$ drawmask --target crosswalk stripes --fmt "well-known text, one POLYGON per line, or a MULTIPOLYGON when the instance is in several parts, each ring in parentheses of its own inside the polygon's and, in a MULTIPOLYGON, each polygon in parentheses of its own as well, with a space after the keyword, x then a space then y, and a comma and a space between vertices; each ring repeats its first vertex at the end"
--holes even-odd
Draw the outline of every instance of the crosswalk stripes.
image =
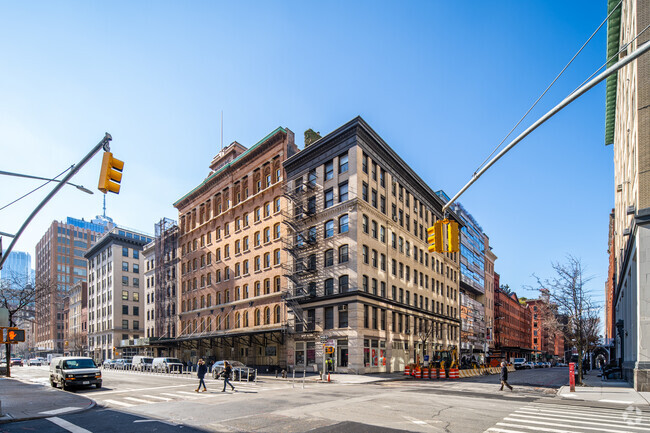
MULTIPOLYGON (((117 393, 110 394, 110 399, 102 399, 100 394, 95 394, 96 401, 101 404, 118 408, 127 408, 144 405, 187 400, 191 401, 215 399, 220 398, 225 394, 220 393, 221 385, 215 389, 211 388, 208 392, 202 392, 177 390, 166 392, 158 392, 150 390, 147 394, 140 394, 136 392, 132 392, 129 394, 121 395, 117 393)), ((238 384, 237 390, 252 392, 259 392, 261 389, 258 385, 250 384, 238 384)), ((266 390, 277 389, 279 388, 263 388, 266 390)))
POLYGON ((516 410, 494 426, 486 430, 485 433, 530 433, 537 432, 560 433, 587 433, 596 432, 611 433, 650 432, 650 413, 644 412, 633 406, 618 408, 598 408, 561 404, 533 403, 516 410))

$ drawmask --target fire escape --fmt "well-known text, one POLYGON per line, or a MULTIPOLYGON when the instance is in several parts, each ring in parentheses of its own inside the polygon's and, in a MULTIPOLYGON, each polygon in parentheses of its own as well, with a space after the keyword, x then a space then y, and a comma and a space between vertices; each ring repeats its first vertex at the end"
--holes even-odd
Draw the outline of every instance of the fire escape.
POLYGON ((318 239, 322 237, 323 226, 317 219, 317 203, 322 202, 323 197, 322 189, 316 182, 315 173, 309 175, 308 181, 303 184, 300 178, 293 187, 288 184, 284 194, 288 201, 288 206, 284 209, 283 220, 287 229, 287 235, 283 240, 283 247, 288 253, 291 259, 284 267, 285 275, 288 281, 288 286, 282 295, 290 313, 289 324, 290 332, 302 333, 316 331, 315 316, 312 309, 306 317, 301 304, 323 294, 318 292, 317 283, 323 261, 319 249, 318 239))
POLYGON ((176 333, 175 324, 176 305, 174 301, 176 297, 176 265, 178 258, 176 253, 178 238, 178 227, 175 221, 163 217, 159 223, 155 225, 155 286, 154 294, 155 316, 155 336, 162 338, 174 338, 176 333))

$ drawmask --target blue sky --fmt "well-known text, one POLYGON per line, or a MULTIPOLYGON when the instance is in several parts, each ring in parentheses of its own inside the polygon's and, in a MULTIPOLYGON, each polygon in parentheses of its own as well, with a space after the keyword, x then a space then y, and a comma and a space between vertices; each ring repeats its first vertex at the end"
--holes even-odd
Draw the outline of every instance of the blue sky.
MULTIPOLYGON (((281 2, 155 1, 1 2, 0 12, 0 169, 53 177, 78 160, 109 131, 113 135, 112 152, 126 163, 121 194, 107 197, 107 213, 119 224, 149 232, 161 217, 178 218, 172 204, 208 175, 208 164, 220 147, 220 112, 224 113, 224 144, 236 140, 249 147, 280 125, 292 129, 301 148, 306 128, 327 133, 360 114, 434 190, 441 189, 453 196, 606 16, 606 1, 528 1, 482 2, 285 1, 281 2)), ((605 91, 602 83, 528 137, 466 192, 460 200, 489 235, 502 281, 523 296, 536 296, 521 287, 535 285, 531 275, 552 276, 551 262, 564 260, 568 253, 581 258, 593 280, 590 286, 602 301, 607 269, 608 215, 614 205, 613 150, 604 146, 605 91)), ((89 219, 102 212, 102 194, 87 195, 67 186, 34 220, 15 248, 33 254, 36 244, 52 221, 70 216, 89 219)), ((605 61, 604 27, 519 129, 519 133, 567 95, 605 61)), ((0 211, 0 231, 13 233, 45 194, 44 190, 0 211)), ((36 186, 39 182, 0 177, 0 208, 36 186)), ((73 180, 95 190, 101 158, 99 154, 73 180)))

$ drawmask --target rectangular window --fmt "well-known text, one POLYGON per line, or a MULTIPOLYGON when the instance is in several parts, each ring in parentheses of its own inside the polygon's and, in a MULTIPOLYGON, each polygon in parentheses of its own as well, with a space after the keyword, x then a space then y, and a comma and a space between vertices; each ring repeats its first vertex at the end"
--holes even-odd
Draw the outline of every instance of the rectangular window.
POLYGON ((128 286, 128 282, 129 282, 128 276, 122 276, 122 285, 128 286))
POLYGON ((368 184, 364 182, 362 184, 362 199, 367 202, 368 202, 368 184))
POLYGON ((334 327, 334 316, 333 307, 326 307, 325 309, 324 307, 325 325, 325 329, 333 329, 334 327))
POLYGON ((122 314, 124 315, 128 315, 129 313, 128 311, 129 309, 127 305, 123 305, 122 308, 122 314))
POLYGON ((126 319, 122 321, 122 329, 129 329, 128 320, 127 321, 126 319))
POLYGON ((124 257, 128 257, 128 249, 127 247, 123 247, 122 250, 122 256, 124 257))
POLYGON ((362 168, 363 172, 367 174, 368 172, 368 156, 364 153, 362 156, 362 168))
POLYGON ((324 201, 324 207, 327 208, 333 206, 334 202, 333 189, 329 188, 326 192, 325 190, 324 201))
POLYGON ((339 158, 339 174, 343 173, 348 171, 348 155, 347 153, 342 155, 339 158))
POLYGON ((331 160, 325 163, 325 180, 328 180, 333 178, 333 160, 331 160))
POLYGON ((348 323, 348 308, 347 303, 346 305, 342 305, 338 306, 338 320, 339 322, 338 327, 341 328, 346 328, 349 326, 348 323))
POLYGON ((343 202, 347 200, 348 200, 348 182, 343 182, 345 183, 339 184, 339 202, 343 202))

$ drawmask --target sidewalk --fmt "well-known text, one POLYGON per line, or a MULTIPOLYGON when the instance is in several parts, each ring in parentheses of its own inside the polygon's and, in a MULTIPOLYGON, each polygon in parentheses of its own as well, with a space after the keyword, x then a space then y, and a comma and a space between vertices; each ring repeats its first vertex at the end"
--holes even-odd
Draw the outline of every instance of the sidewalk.
POLYGON ((598 377, 599 371, 593 370, 584 376, 583 382, 586 386, 575 386, 575 392, 570 392, 570 387, 567 385, 561 387, 558 392, 557 396, 567 399, 597 402, 622 404, 642 406, 650 406, 650 392, 636 392, 631 385, 625 381, 621 380, 602 380, 598 377))
POLYGON ((32 384, 9 378, 0 378, 0 424, 15 421, 21 421, 83 411, 95 407, 95 401, 76 394, 37 384, 32 384))
MULTIPOLYGON (((404 378, 408 379, 409 378, 402 373, 398 372, 396 373, 364 374, 366 375, 333 373, 330 374, 330 383, 345 384, 355 384, 368 383, 382 381, 403 380, 404 378)), ((293 379, 293 374, 289 373, 286 379, 280 377, 276 378, 275 375, 259 375, 259 380, 263 381, 267 380, 287 382, 291 382, 293 379)), ((306 373, 305 380, 306 383, 324 383, 321 379, 319 373, 306 373)), ((301 383, 303 379, 303 372, 296 372, 295 379, 295 383, 301 383)), ((327 375, 325 379, 325 383, 327 380, 327 375)))

